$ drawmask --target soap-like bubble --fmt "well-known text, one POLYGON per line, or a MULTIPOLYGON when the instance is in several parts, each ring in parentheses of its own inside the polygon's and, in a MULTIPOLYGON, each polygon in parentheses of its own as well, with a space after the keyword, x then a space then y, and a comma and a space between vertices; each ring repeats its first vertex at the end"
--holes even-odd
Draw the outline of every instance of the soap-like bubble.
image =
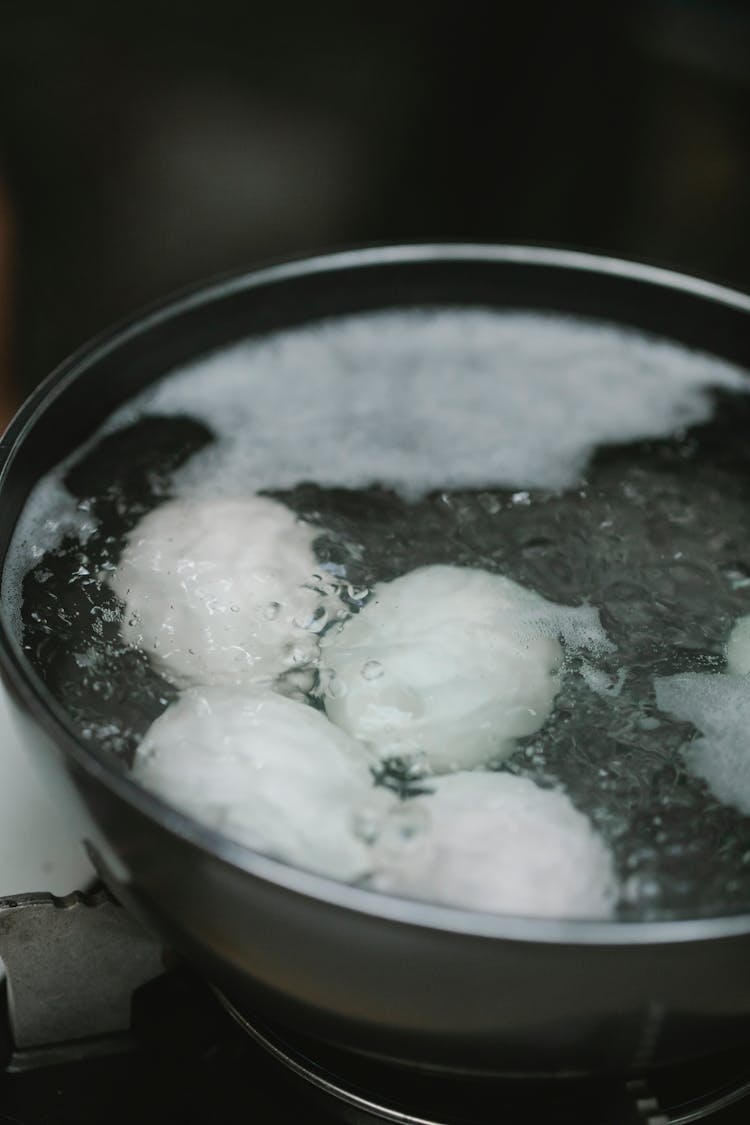
POLYGON ((750 677, 745 675, 687 673, 655 679, 657 703, 660 709, 676 718, 693 724, 701 734, 684 745, 683 754, 691 771, 704 779, 718 800, 750 816, 750 677))

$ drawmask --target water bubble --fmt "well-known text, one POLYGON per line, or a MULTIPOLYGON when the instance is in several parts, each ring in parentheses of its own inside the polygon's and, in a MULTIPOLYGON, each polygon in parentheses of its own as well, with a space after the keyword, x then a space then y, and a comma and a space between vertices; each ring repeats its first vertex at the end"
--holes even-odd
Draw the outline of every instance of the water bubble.
POLYGON ((392 811, 383 828, 382 837, 385 847, 398 853, 407 848, 419 845, 424 834, 429 828, 431 823, 431 817, 426 807, 420 803, 410 800, 406 800, 392 811))
POLYGON ((340 583, 321 581, 315 588, 321 594, 328 597, 334 597, 338 596, 340 589, 340 583))
POLYGON ((493 493, 486 492, 480 494, 478 498, 479 506, 489 515, 495 515, 501 510, 502 506, 500 499, 493 493))
POLYGON ((354 814, 352 826, 354 834, 366 844, 371 845, 378 839, 382 826, 382 812, 371 806, 358 809, 354 814))
POLYGON ((325 694, 332 699, 344 699, 348 693, 348 687, 345 681, 331 672, 325 691, 325 694))
POLYGON ((315 618, 311 615, 302 616, 296 615, 292 617, 292 625, 298 630, 308 631, 311 627, 315 618))
POLYGON ((287 697, 303 702, 306 696, 313 692, 315 684, 315 668, 309 665, 293 668, 284 673, 275 681, 274 690, 287 697))
POLYGON ((538 535, 530 538, 524 541, 521 546, 521 551, 524 557, 540 557, 545 558, 549 557, 549 552, 555 549, 555 541, 547 536, 538 535))
POLYGON ((722 572, 733 590, 743 589, 750 586, 750 569, 744 562, 738 561, 734 561, 722 568, 722 572))
POLYGON ((630 501, 634 503, 642 503, 645 499, 641 490, 631 482, 625 482, 622 487, 622 491, 625 497, 630 501))
POLYGON ((317 608, 307 627, 310 632, 319 633, 323 631, 329 620, 327 611, 322 606, 317 608))
POLYGON ((414 806, 410 808, 406 806, 399 817, 398 831, 403 840, 410 840, 425 830, 429 825, 429 818, 425 811, 420 807, 414 806))
POLYGON ((317 667, 317 674, 312 693, 315 697, 322 697, 328 695, 329 691, 330 682, 334 674, 330 668, 326 667, 317 667))
POLYGON ((346 574, 346 569, 343 565, 332 562, 328 562, 321 564, 320 569, 327 573, 340 578, 344 578, 346 574))
POLYGON ((384 672, 383 664, 376 660, 369 660, 364 665, 361 671, 361 674, 364 679, 368 681, 373 681, 383 676, 384 672))
POLYGON ((648 901, 652 902, 661 896, 661 886, 658 880, 650 876, 633 875, 626 880, 623 887, 623 896, 626 901, 632 904, 638 904, 648 901))

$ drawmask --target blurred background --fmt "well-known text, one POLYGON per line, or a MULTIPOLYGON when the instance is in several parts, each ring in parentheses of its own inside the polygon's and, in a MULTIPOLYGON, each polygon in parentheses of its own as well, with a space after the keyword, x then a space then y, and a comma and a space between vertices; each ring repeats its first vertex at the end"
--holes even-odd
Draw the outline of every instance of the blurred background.
POLYGON ((6 3, 0 19, 0 414, 87 337, 146 302, 206 276, 280 256, 366 241, 455 238, 546 243, 596 249, 666 264, 750 289, 750 6, 747 0, 631 0, 621 3, 496 6, 492 17, 455 4, 451 16, 438 15, 438 6, 288 5, 213 0, 209 5, 6 3))

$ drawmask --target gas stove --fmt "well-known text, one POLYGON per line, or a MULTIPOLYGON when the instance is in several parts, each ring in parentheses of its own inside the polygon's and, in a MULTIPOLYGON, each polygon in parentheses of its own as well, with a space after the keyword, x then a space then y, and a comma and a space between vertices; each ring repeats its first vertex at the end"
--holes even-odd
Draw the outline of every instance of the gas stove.
POLYGON ((27 1125, 153 1125, 200 1125, 241 1118, 255 1125, 325 1125, 387 1121, 407 1125, 663 1125, 745 1125, 750 1119, 750 1028, 748 1048, 651 1074, 623 1079, 581 1080, 464 1079, 414 1073, 327 1047, 242 1011, 192 970, 167 953, 100 888, 91 888, 92 874, 70 827, 59 821, 22 755, 7 721, 0 728, 0 916, 0 955, 7 966, 7 979, 0 984, 0 1124, 27 1125), (88 892, 55 897, 72 885, 86 886, 88 892), (45 893, 14 894, 31 881, 45 893))

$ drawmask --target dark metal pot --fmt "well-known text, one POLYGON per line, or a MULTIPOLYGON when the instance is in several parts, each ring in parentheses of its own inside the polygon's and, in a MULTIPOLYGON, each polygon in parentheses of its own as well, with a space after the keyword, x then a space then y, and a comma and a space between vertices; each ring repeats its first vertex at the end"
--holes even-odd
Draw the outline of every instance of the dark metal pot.
MULTIPOLYGON (((344 1047, 414 1064, 470 1071, 533 1073, 632 1071, 701 1054, 750 1038, 750 916, 651 923, 556 922, 477 914, 379 895, 297 870, 236 845, 171 809, 138 786, 119 766, 79 739, 2 622, 0 629, 0 666, 29 746, 49 774, 59 799, 69 801, 83 840, 112 890, 130 910, 223 988, 238 1005, 249 1005, 275 1020, 344 1047)), ((714 285, 649 267, 576 253, 512 247, 447 245, 359 250, 268 268, 208 286, 142 316, 91 344, 56 371, 25 404, 3 438, 0 478, 0 564, 28 492, 40 477, 89 435, 115 407, 174 366, 238 338, 335 314, 392 306, 459 303, 575 312, 645 329, 709 351, 750 368, 750 299, 714 285)))

